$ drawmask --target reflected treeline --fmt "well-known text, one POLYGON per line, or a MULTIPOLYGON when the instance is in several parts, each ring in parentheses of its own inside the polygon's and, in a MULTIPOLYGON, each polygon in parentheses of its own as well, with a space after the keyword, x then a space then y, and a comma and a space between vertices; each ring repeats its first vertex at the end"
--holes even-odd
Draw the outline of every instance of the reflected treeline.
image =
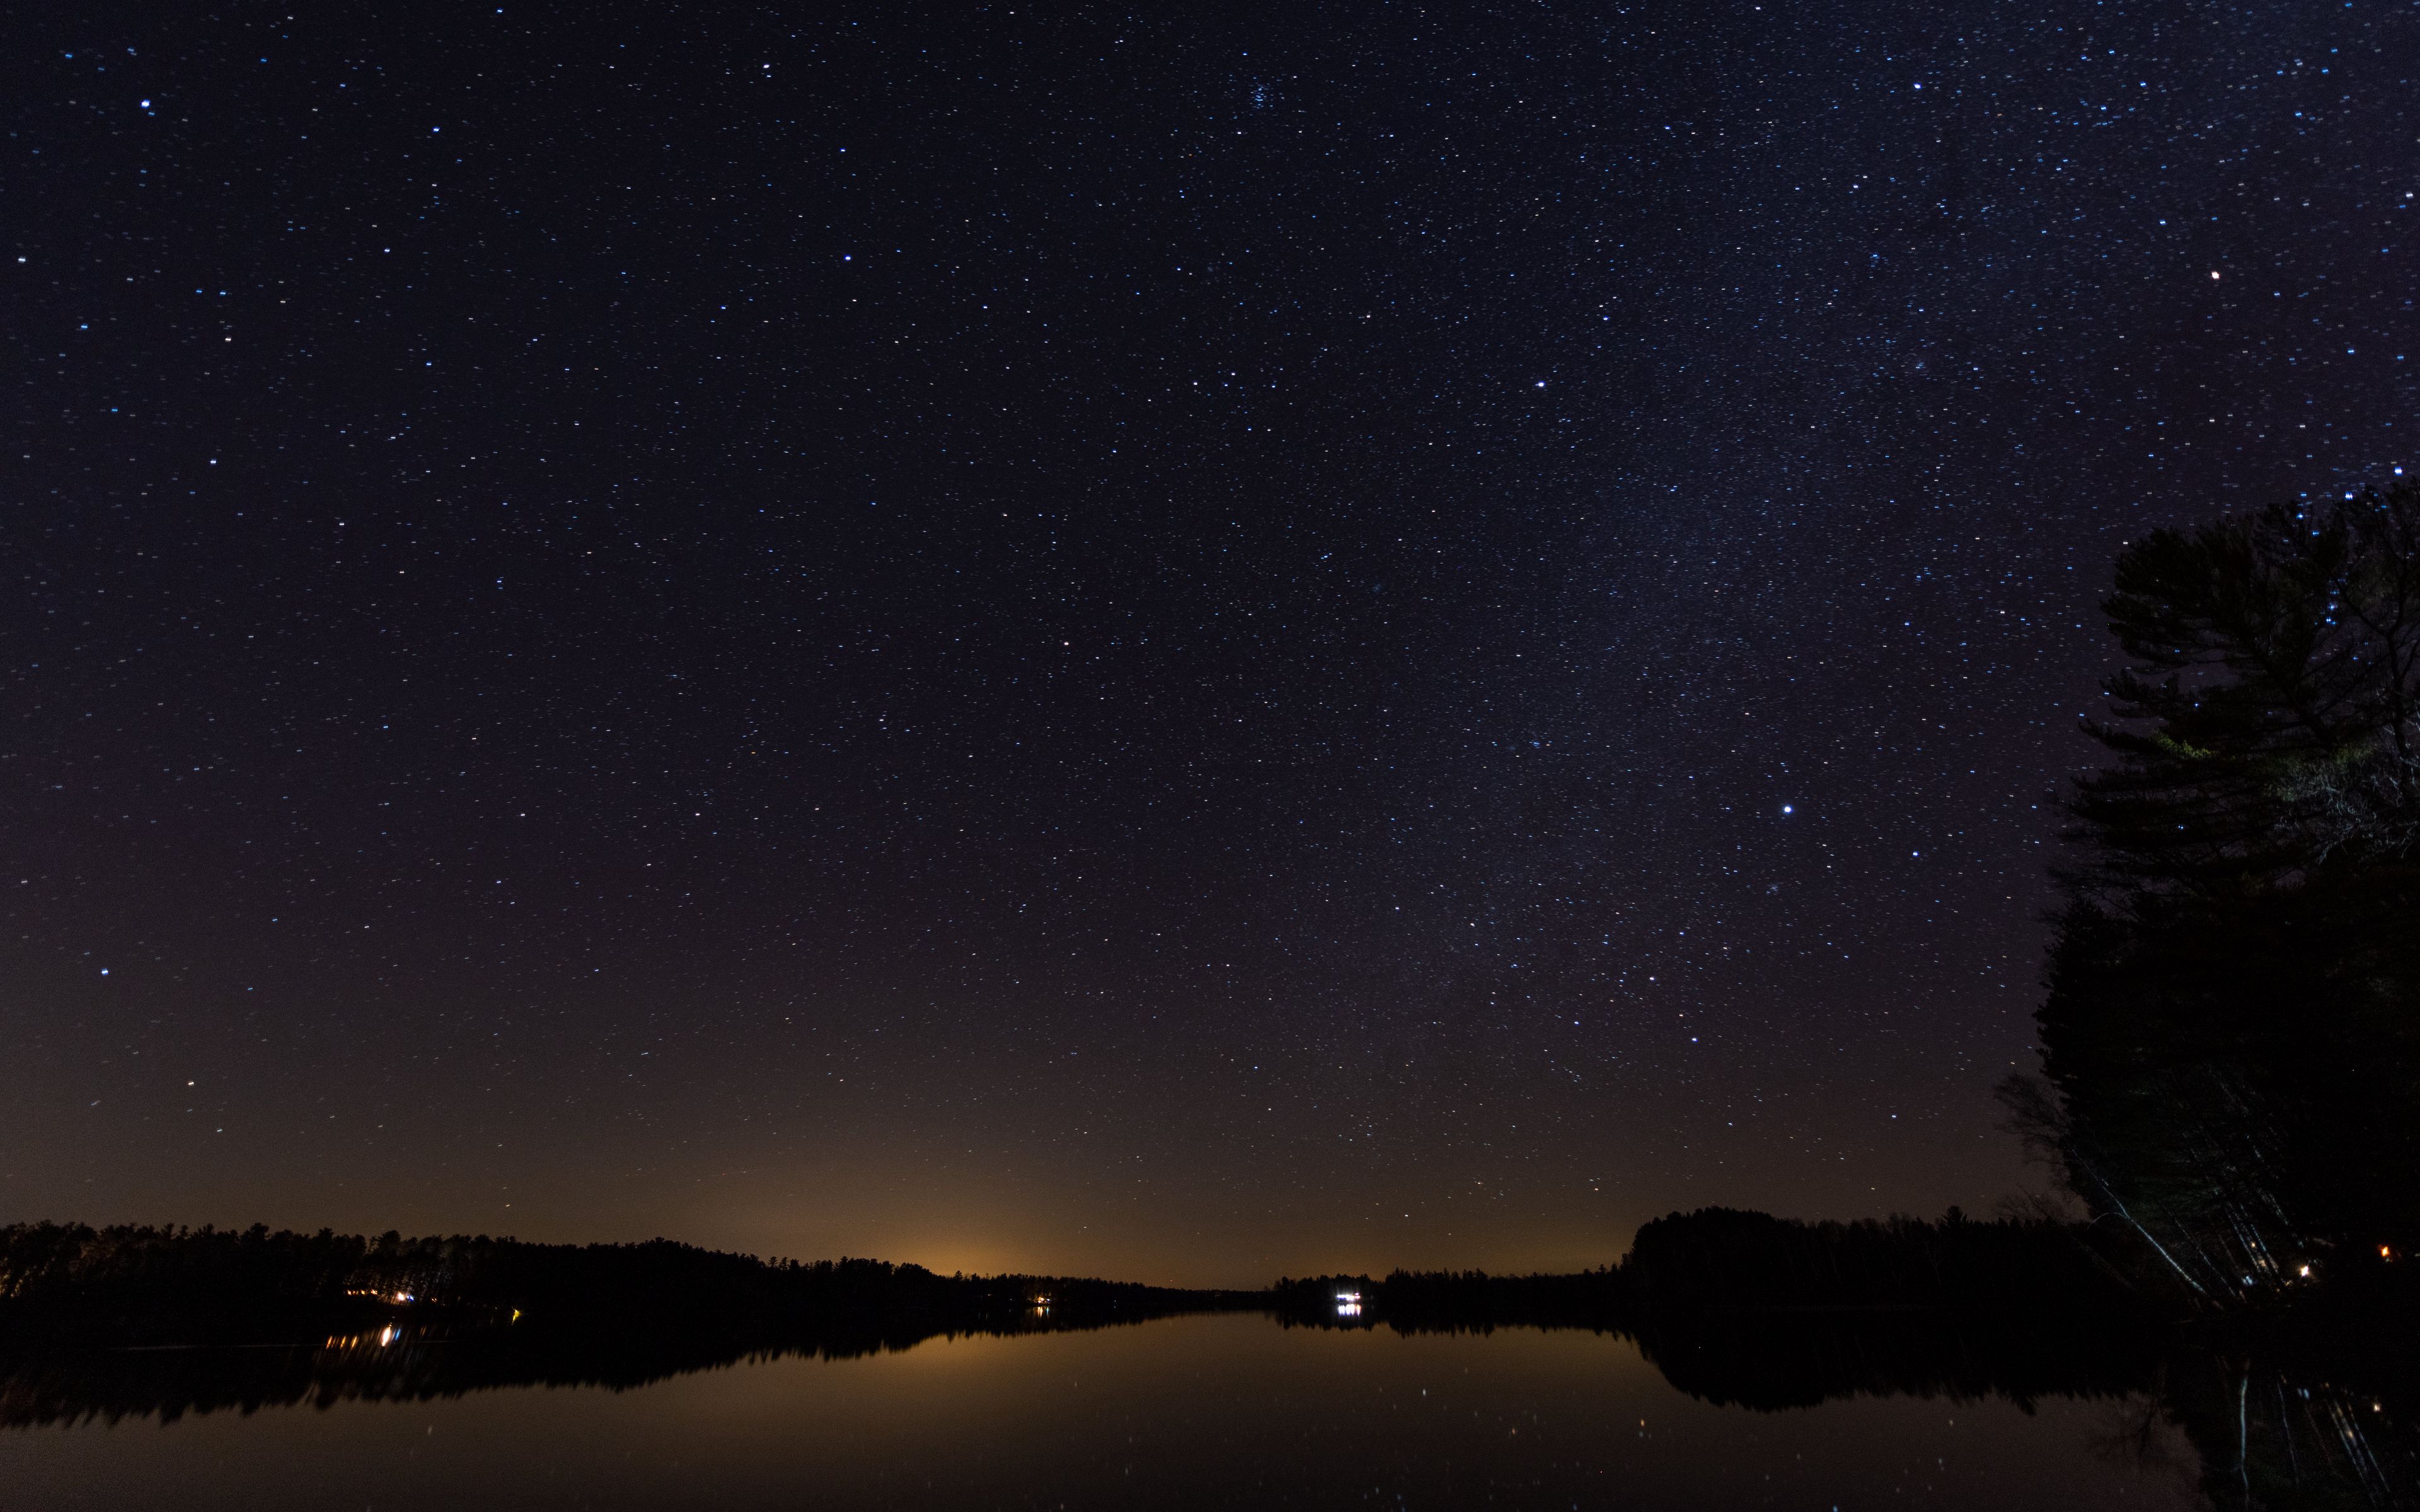
POLYGON ((1773 1410, 1854 1395, 2002 1396, 2024 1403, 2044 1396, 2120 1396, 2152 1386, 2170 1330, 2128 1270, 2131 1254, 2090 1227, 2035 1218, 1972 1222, 1955 1209, 1942 1221, 1789 1222, 1761 1213, 1715 1209, 1657 1220, 1641 1227, 1621 1271, 1629 1294, 1632 1334, 1677 1387, 1711 1401, 1773 1410))
POLYGON ((675 1375, 785 1354, 845 1358, 944 1337, 1102 1327, 1188 1311, 1261 1308, 1288 1322, 1434 1334, 1528 1326, 1627 1335, 1677 1389, 1715 1404, 1775 1412, 1862 1396, 2111 1401, 2113 1419, 2156 1447, 2173 1423, 2195 1445, 2215 1506, 2286 1508, 2407 1505, 2420 1481, 2420 1373, 2408 1350, 2420 1320, 2396 1266, 2374 1264, 2263 1312, 2193 1313, 2122 1227, 2036 1218, 1806 1224, 1709 1209, 1647 1224, 1621 1266, 1568 1275, 1496 1276, 1478 1272, 1285 1280, 1267 1292, 1192 1292, 1059 1278, 950 1276, 867 1260, 804 1265, 694 1251, 679 1245, 538 1246, 488 1239, 428 1240, 33 1227, 0 1231, 8 1293, 0 1312, 0 1427, 356 1401, 411 1401, 531 1384, 628 1389, 675 1375), (342 1315, 345 1327, 296 1343, 298 1324, 342 1315), (219 1341, 192 1348, 125 1343, 162 1335, 219 1341), (209 1287, 225 1288, 230 1306, 207 1305, 209 1287), (194 1309, 180 1324, 163 1298, 194 1309))
POLYGON ((475 1235, 416 1239, 283 1232, 40 1224, 0 1228, 0 1425, 17 1427, 352 1400, 411 1400, 525 1384, 633 1387, 677 1374, 783 1354, 841 1358, 906 1348, 931 1337, 1102 1327, 1187 1312, 1261 1304, 1261 1294, 1178 1290, 1085 1278, 940 1275, 921 1267, 858 1258, 808 1263, 706 1251, 664 1241, 625 1245, 541 1245, 475 1235))
POLYGON ((2348 1267, 2328 1286, 2304 1286, 2267 1310, 2197 1311, 2180 1297, 2172 1273, 2122 1226, 2024 1218, 1805 1224, 1715 1208, 1643 1226, 1621 1267, 1572 1275, 1505 1277, 1471 1273, 1287 1279, 1271 1293, 1275 1311, 1290 1324, 1419 1334, 1524 1325, 1625 1334, 1677 1390, 1718 1405, 1776 1412, 1863 1396, 2009 1400, 2027 1410, 2049 1398, 2111 1402, 2111 1453, 2158 1453, 2178 1428, 2197 1451, 2211 1504, 2226 1508, 2390 1507, 2420 1504, 2420 1374, 2410 1347, 2420 1335, 2420 1312, 2396 1264, 2348 1267))
POLYGON ((18 1426, 363 1399, 415 1399, 508 1385, 628 1386, 766 1355, 848 1356, 905 1348, 933 1336, 1106 1326, 1189 1311, 1254 1304, 1259 1295, 1187 1291, 1084 1278, 940 1275, 921 1267, 858 1258, 808 1263, 706 1251, 664 1241, 625 1245, 541 1245, 475 1235, 416 1239, 283 1232, 39 1224, 0 1228, 0 1425, 18 1426))
POLYGON ((516 1386, 582 1386, 623 1391, 690 1372, 789 1356, 840 1359, 905 1349, 930 1338, 1075 1331, 1140 1323, 1172 1309, 1117 1308, 1094 1315, 1079 1307, 1062 1317, 1056 1307, 1029 1306, 981 1319, 845 1318, 780 1332, 670 1330, 598 1319, 589 1328, 466 1327, 445 1324, 384 1324, 365 1333, 330 1337, 314 1346, 0 1347, 0 1427, 23 1427, 151 1417, 170 1422, 189 1414, 361 1401, 417 1401, 516 1386))
POLYGON ((2181 1304, 2171 1273, 2123 1227, 2034 1220, 1857 1223, 1805 1225, 1717 1209, 1645 1226, 1623 1269, 1632 1335, 1674 1386, 1706 1401, 1770 1411, 1859 1396, 2009 1399, 2027 1409, 2047 1397, 2130 1399, 2142 1451, 2156 1450, 2163 1422, 2180 1428, 2200 1457, 2202 1487, 2216 1507, 2277 1509, 2420 1506, 2420 1378, 2410 1347, 2420 1335, 2420 1308, 2400 1267, 2377 1261, 2341 1267, 2329 1286, 2303 1285, 2267 1308, 2215 1312, 2181 1304))
POLYGON ((2420 487, 2282 505, 2187 532, 2156 532, 2122 553, 2106 612, 2130 666, 2108 683, 2108 718, 2091 729, 2116 761, 2081 783, 2071 806, 2082 848, 2070 870, 2040 1025, 2047 1083, 2016 1079, 2003 1089, 2020 1127, 2102 1222, 2131 1231, 2188 1295, 2215 1305, 2257 1302, 2349 1264, 2420 1244, 2420 487))
POLYGON ((1727 1309, 1704 1313, 1655 1313, 1642 1319, 1635 1334, 1643 1352, 1677 1389, 1712 1403, 1774 1411, 1861 1396, 2004 1397, 2025 1406, 2048 1397, 2116 1397, 2155 1390, 2161 1382, 2166 1340, 2154 1330, 2134 1327, 2109 1333, 2078 1321, 2044 1330, 2036 1319, 1934 1309, 1872 1309, 1789 1313, 1727 1309))
POLYGON ((2334 1319, 2281 1315, 2252 1323, 2164 1323, 2149 1313, 2133 1317, 1955 1305, 1784 1309, 1715 1305, 1641 1311, 1635 1333, 1643 1352, 1676 1388, 1707 1401, 1771 1412, 1861 1396, 2010 1400, 2028 1410, 2049 1398, 2111 1401, 2109 1452, 2158 1457, 2173 1425, 2196 1451, 2201 1487, 2214 1508, 2291 1509, 2420 1507, 2420 1402, 2410 1355, 2410 1319, 2359 1307, 2334 1319))

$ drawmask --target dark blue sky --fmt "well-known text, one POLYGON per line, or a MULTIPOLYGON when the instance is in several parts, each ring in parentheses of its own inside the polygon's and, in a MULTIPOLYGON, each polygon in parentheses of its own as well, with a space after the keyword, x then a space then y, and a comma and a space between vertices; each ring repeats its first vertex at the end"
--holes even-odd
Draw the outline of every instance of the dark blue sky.
POLYGON ((54 13, 8 65, 0 274, 16 442, 1 459, 0 1214, 690 1239, 752 1249, 1237 1282, 1326 1266, 1593 1264, 1662 1211, 1718 1201, 1811 1215, 1984 1206, 2024 1179, 1987 1094, 2028 1052, 2060 787, 2105 662, 2095 601, 2130 534, 2390 471, 2412 420, 2412 13, 2372 5, 1295 7, 1178 17, 1006 8, 479 7, 54 13))

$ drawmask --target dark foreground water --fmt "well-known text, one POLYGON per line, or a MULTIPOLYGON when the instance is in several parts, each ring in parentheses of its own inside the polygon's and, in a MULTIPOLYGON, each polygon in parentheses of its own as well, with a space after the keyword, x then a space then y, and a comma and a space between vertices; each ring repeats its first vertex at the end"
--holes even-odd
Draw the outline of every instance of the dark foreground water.
MULTIPOLYGON (((1501 1330, 1483 1335, 1284 1328, 1259 1315, 1192 1316, 1095 1331, 928 1339, 901 1350, 838 1359, 788 1356, 690 1371, 630 1387, 509 1385, 417 1400, 410 1390, 306 1396, 301 1405, 124 1412, 76 1406, 76 1389, 0 1431, 0 1505, 8 1508, 658 1508, 1458 1506, 1679 1508, 2178 1508, 2201 1505, 2202 1457, 2144 1394, 2035 1399, 1860 1395, 1777 1412, 1712 1405, 1681 1392, 1626 1338, 1580 1331, 1501 1330)), ((156 1368, 208 1374, 203 1350, 156 1368)))

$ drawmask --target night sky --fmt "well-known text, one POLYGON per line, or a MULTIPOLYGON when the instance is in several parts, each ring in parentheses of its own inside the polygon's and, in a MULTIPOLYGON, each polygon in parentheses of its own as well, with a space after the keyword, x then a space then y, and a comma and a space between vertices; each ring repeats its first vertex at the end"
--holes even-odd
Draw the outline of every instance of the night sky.
POLYGON ((2383 475, 2412 454, 2419 15, 2402 4, 1967 4, 1016 8, 510 4, 37 8, 0 57, 0 343, 8 372, 0 551, 0 1215, 633 1239, 1218 1284, 1342 1266, 1572 1267, 1615 1259, 1643 1218, 1713 1202, 1835 1217, 1991 1204, 2028 1180, 1989 1089, 2030 1056, 2061 783, 2094 756, 2075 727, 2110 664, 2095 607, 2119 543, 2149 529, 2383 475))

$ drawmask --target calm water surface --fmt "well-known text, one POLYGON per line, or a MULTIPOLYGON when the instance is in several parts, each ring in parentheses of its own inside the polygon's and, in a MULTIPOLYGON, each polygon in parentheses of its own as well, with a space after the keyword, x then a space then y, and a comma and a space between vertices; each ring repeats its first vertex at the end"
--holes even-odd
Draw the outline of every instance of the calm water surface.
POLYGON ((437 1508, 1309 1506, 2179 1508, 2197 1505, 2195 1453, 2144 1400, 2042 1400, 2029 1412, 2008 1401, 1863 1397, 1775 1413, 1713 1407, 1675 1391, 1627 1339, 1586 1333, 1508 1330, 1479 1337, 1282 1328, 1260 1316, 1204 1316, 1090 1332, 930 1340, 898 1352, 839 1361, 788 1357, 697 1372, 627 1390, 521 1386, 424 1402, 363 1401, 0 1431, 0 1505, 11 1508, 437 1508))

